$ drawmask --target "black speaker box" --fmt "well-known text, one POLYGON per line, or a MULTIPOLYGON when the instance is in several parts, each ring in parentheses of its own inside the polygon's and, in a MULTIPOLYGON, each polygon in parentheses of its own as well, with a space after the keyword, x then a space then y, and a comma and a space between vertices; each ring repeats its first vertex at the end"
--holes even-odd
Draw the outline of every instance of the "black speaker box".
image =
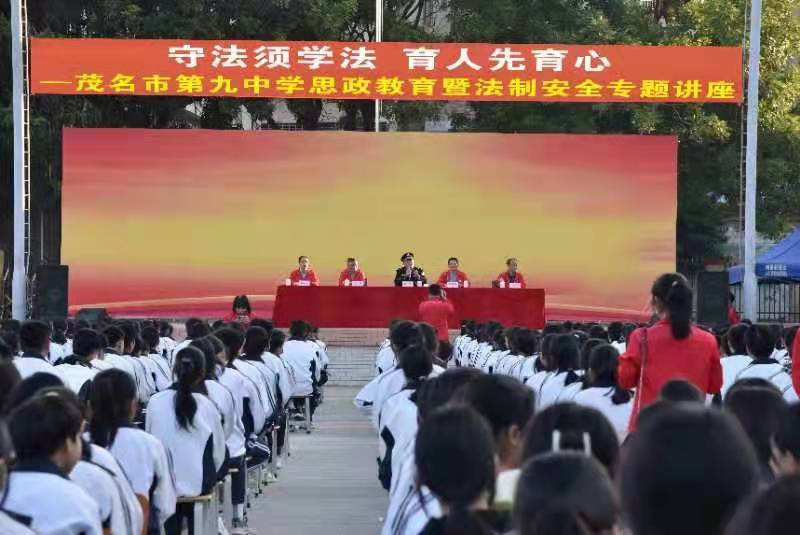
POLYGON ((49 265, 47 266, 39 266, 38 271, 36 297, 34 311, 34 317, 43 320, 51 320, 68 317, 68 267, 59 265, 49 265))
POLYGON ((730 301, 729 277, 726 271, 719 272, 701 272, 698 276, 697 313, 698 323, 713 328, 722 328, 728 325, 728 309, 730 301))

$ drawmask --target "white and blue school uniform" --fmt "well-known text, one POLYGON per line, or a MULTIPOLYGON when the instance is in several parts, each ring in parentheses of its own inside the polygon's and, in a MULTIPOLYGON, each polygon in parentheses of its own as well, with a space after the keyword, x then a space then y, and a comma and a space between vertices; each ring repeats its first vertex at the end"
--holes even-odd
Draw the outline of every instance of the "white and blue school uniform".
POLYGON ((20 356, 13 359, 14 364, 23 380, 36 373, 49 373, 60 378, 59 371, 42 355, 34 353, 25 352, 20 356))
MULTIPOLYGON (((115 350, 108 348, 104 350, 103 360, 112 367, 124 371, 136 380, 136 374, 132 364, 127 357, 122 355, 115 350)), ((138 383, 137 388, 138 390, 138 383)))
POLYGON ((62 360, 56 367, 60 377, 66 386, 82 399, 86 399, 89 386, 99 371, 92 367, 90 362, 81 361, 78 356, 72 355, 62 360))
POLYGON ((609 343, 618 351, 620 355, 624 354, 626 351, 627 346, 626 342, 622 341, 613 341, 609 343))
POLYGON ((152 362, 151 369, 153 371, 156 389, 156 392, 160 392, 169 388, 173 384, 171 367, 168 359, 160 354, 151 354, 144 358, 148 359, 152 362))
POLYGON ((62 353, 64 356, 68 356, 72 354, 73 354, 73 339, 67 339, 67 341, 62 346, 62 353))
POLYGON ((175 359, 177 354, 183 349, 187 347, 192 343, 192 339, 187 338, 180 342, 174 342, 171 350, 169 354, 169 358, 170 362, 174 365, 175 359))
POLYGON ((172 363, 172 357, 174 349, 177 344, 172 338, 168 337, 159 337, 159 343, 156 349, 159 355, 166 359, 168 362, 172 363))
POLYGON ((723 382, 721 390, 721 394, 724 399, 728 391, 733 385, 742 371, 752 363, 753 359, 747 355, 731 355, 721 359, 721 365, 723 378, 723 382))
POLYGON ((575 370, 576 375, 580 378, 578 380, 563 387, 556 397, 555 403, 564 403, 573 401, 576 395, 583 390, 584 383, 583 382, 583 377, 584 373, 583 370, 575 370))
POLYGON ((105 469, 111 474, 120 496, 126 518, 126 525, 131 525, 131 530, 134 535, 141 533, 143 526, 144 519, 141 505, 134 492, 129 479, 116 460, 108 450, 97 445, 85 442, 84 446, 88 445, 90 449, 90 458, 93 463, 105 469))
POLYGON ((540 410, 559 402, 559 397, 566 385, 565 384, 569 371, 558 371, 553 373, 544 380, 540 386, 536 398, 537 406, 540 410))
POLYGON ((124 357, 127 359, 134 371, 135 379, 137 386, 137 393, 140 403, 146 404, 152 395, 157 392, 156 379, 156 373, 155 366, 149 358, 126 355, 124 357))
POLYGON ((791 375, 787 373, 783 365, 773 359, 755 359, 747 366, 738 373, 736 377, 736 381, 747 378, 758 378, 765 379, 777 387, 781 392, 785 400, 790 403, 798 401, 798 395, 793 386, 791 375))
POLYGON ((262 356, 262 360, 264 364, 276 377, 276 385, 277 387, 275 392, 276 402, 280 399, 284 408, 289 403, 294 387, 294 379, 290 370, 282 359, 278 356, 270 352, 265 352, 262 356))
MULTIPOLYGON (((221 370, 218 381, 236 395, 237 403, 241 403, 241 420, 245 438, 254 439, 262 430, 266 422, 267 417, 264 407, 264 402, 261 397, 258 385, 255 381, 247 377, 234 367, 226 367, 221 370)), ((236 457, 232 450, 231 455, 236 457)))
POLYGON ((317 356, 318 362, 320 366, 320 370, 327 368, 330 363, 330 359, 327 350, 327 345, 322 341, 317 339, 312 341, 317 347, 317 356))
POLYGON ((206 380, 205 384, 209 399, 213 402, 221 415, 222 419, 222 424, 227 448, 231 457, 238 457, 231 452, 231 445, 240 449, 244 449, 244 434, 233 436, 237 429, 236 422, 241 421, 240 416, 236 412, 236 403, 233 394, 228 388, 217 381, 213 380, 206 380))
POLYGON ((220 413, 208 398, 200 394, 192 393, 198 407, 191 424, 187 430, 179 426, 175 413, 175 403, 176 391, 172 389, 156 394, 151 398, 146 419, 146 430, 161 441, 172 459, 176 485, 176 492, 179 497, 195 497, 211 490, 216 482, 219 471, 225 461, 226 453, 225 439, 220 413))
POLYGON ((491 344, 486 342, 482 342, 478 344, 478 348, 473 358, 471 359, 470 366, 479 369, 483 369, 486 362, 490 355, 494 350, 491 344))
POLYGON ((386 339, 379 348, 376 357, 375 367, 376 369, 376 377, 386 372, 395 367, 396 363, 396 357, 391 345, 390 339, 386 339))
MULTIPOLYGON (((406 384, 407 380, 402 370, 397 368, 380 376, 375 387, 375 394, 372 406, 372 419, 374 428, 379 430, 379 419, 383 406, 387 399, 401 391, 406 384)), ((429 377, 436 377, 445 371, 445 369, 435 364, 429 377)))
POLYGON ((374 404, 375 398, 377 391, 377 386, 382 376, 394 370, 392 367, 391 369, 375 377, 362 387, 354 399, 354 406, 361 408, 371 408, 374 404))
POLYGON ((496 350, 491 352, 484 364, 482 370, 486 373, 490 374, 497 373, 495 369, 499 360, 509 355, 511 351, 505 350, 496 350))
POLYGON ((537 373, 536 367, 539 356, 537 355, 533 355, 528 357, 524 357, 521 361, 514 365, 510 371, 509 375, 516 378, 522 382, 525 383, 537 373))
POLYGON ((26 526, 14 519, 3 511, 0 509, 0 532, 4 535, 37 535, 36 533, 26 526))
POLYGON ((292 368, 295 379, 295 386, 293 390, 292 397, 308 396, 314 393, 314 385, 318 384, 320 377, 320 371, 317 359, 317 346, 313 342, 301 340, 293 340, 291 339, 285 342, 283 349, 283 358, 285 363, 292 368), (314 365, 314 370, 312 373, 312 362, 314 365))
POLYGON ((521 361, 524 357, 519 355, 513 355, 508 352, 506 352, 498 358, 494 365, 493 372, 495 374, 510 376, 510 372, 517 363, 521 361))
POLYGON ((98 373, 109 369, 113 369, 115 367, 111 363, 106 361, 103 355, 102 357, 93 359, 90 364, 92 368, 98 371, 98 373))
POLYGON ((275 414, 277 409, 276 394, 276 376, 272 374, 271 370, 264 364, 262 360, 249 360, 241 357, 234 360, 234 367, 247 378, 255 384, 259 392, 259 397, 262 403, 266 420, 268 420, 275 414))
MULTIPOLYGON (((121 472, 130 484, 132 492, 136 495, 144 497, 149 501, 149 518, 150 526, 162 526, 166 520, 175 513, 176 503, 176 485, 173 473, 171 458, 160 440, 146 432, 133 427, 120 427, 107 451, 111 454, 121 472)), ((103 464, 103 456, 97 456, 97 461, 103 464)), ((110 464, 106 463, 109 468, 114 470, 110 464)))
POLYGON ((61 359, 69 354, 64 353, 63 346, 51 341, 50 343, 48 355, 48 361, 54 365, 61 359))
POLYGON ((543 386, 555 372, 544 370, 542 370, 531 376, 525 383, 525 385, 532 389, 536 396, 536 406, 538 411, 541 390, 543 386))
POLYGON ((609 387, 590 387, 581 391, 574 397, 573 401, 580 405, 594 408, 601 412, 608 420, 612 425, 616 432, 620 443, 627 437, 630 420, 633 407, 633 395, 627 403, 615 404, 612 400, 615 391, 615 387, 611 386, 609 387))
POLYGON ((408 443, 414 443, 418 429, 418 414, 417 405, 409 398, 414 391, 410 389, 405 389, 386 400, 380 418, 378 438, 379 454, 378 461, 380 465, 386 464, 386 468, 391 468, 392 480, 395 479, 393 475, 400 467, 405 458, 408 443))
POLYGON ((393 478, 389 504, 382 530, 380 535, 418 535, 432 518, 438 518, 442 516, 441 506, 436 498, 426 486, 421 486, 418 492, 416 481, 416 468, 414 450, 414 441, 406 444, 406 450, 403 461, 393 478))
POLYGON ((63 475, 56 465, 47 459, 39 461, 26 461, 19 463, 9 475, 3 509, 16 520, 31 528, 40 535, 102 535, 101 514, 97 502, 84 491, 80 486, 63 475))
POLYGON ((469 339, 464 345, 462 352, 462 367, 474 367, 474 363, 476 358, 478 349, 480 344, 476 339, 469 339))

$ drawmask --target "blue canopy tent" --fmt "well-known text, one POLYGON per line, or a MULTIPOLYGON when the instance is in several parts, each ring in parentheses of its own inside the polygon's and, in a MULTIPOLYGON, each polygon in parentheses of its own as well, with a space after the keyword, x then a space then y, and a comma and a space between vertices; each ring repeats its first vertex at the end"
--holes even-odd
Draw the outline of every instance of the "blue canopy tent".
MULTIPOLYGON (((767 280, 800 281, 800 227, 756 259, 756 274, 758 279, 767 280)), ((729 268, 729 284, 738 284, 743 281, 744 273, 744 267, 740 265, 729 268)))

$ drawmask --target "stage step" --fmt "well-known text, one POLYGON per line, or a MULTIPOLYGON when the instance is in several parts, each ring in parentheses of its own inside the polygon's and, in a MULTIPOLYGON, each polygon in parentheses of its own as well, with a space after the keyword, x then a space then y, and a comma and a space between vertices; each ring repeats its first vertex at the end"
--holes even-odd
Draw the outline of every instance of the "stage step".
POLYGON ((359 347, 335 345, 328 347, 328 352, 331 362, 329 369, 330 379, 328 384, 340 386, 361 386, 371 380, 375 375, 375 367, 376 346, 359 347))

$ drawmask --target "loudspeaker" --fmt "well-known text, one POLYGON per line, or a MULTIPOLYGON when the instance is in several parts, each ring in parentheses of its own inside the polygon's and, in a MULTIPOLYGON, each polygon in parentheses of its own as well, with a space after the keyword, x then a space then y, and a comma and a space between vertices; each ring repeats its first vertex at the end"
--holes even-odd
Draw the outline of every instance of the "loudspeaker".
POLYGON ((722 328, 728 326, 728 311, 730 300, 729 278, 727 271, 715 272, 700 272, 697 281, 698 285, 697 302, 697 315, 699 324, 714 328, 722 328))
POLYGON ((107 320, 109 316, 105 308, 81 308, 78 312, 75 318, 76 321, 86 320, 91 325, 96 325, 107 320))
POLYGON ((45 320, 50 320, 67 317, 68 313, 68 266, 38 266, 37 287, 34 318, 45 320))

